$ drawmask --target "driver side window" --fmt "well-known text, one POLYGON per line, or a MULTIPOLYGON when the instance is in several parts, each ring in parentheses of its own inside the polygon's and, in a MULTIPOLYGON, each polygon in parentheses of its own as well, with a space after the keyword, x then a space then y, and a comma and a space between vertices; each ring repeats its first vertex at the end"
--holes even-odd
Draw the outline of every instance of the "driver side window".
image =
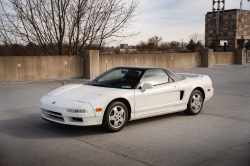
POLYGON ((141 86, 142 85, 145 83, 150 83, 154 85, 162 84, 170 82, 167 80, 169 80, 169 76, 161 69, 151 69, 153 70, 148 70, 144 75, 140 82, 141 82, 141 86))

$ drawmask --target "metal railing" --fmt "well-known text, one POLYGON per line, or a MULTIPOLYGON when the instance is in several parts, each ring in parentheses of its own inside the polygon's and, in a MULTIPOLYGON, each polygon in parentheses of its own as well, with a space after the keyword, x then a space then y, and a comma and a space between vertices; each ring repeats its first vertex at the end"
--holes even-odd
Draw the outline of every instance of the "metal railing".
POLYGON ((211 48, 212 48, 214 52, 224 52, 228 51, 229 46, 223 45, 225 46, 215 46, 212 44, 213 45, 208 47, 211 48))

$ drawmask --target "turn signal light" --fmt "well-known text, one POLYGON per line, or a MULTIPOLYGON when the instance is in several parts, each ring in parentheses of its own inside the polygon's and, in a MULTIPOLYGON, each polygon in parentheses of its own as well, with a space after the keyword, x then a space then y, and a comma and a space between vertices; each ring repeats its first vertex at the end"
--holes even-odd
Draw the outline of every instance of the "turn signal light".
POLYGON ((98 108, 97 107, 96 112, 98 112, 102 111, 102 108, 98 108))

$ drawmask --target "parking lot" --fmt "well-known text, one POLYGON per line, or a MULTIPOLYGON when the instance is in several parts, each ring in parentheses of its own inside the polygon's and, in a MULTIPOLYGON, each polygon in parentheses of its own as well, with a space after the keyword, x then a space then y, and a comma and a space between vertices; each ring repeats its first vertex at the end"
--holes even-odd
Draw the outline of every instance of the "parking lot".
MULTIPOLYGON (((212 80, 215 93, 211 100, 205 102, 201 113, 196 116, 188 116, 182 112, 150 118, 128 122, 124 129, 116 133, 109 133, 105 131, 100 127, 82 127, 61 125, 44 121, 40 115, 39 101, 41 97, 61 85, 61 79, 14 82, 0 82, 0 166, 11 165, 97 165, 170 165, 176 166, 181 165, 189 166, 194 165, 202 165, 249 166, 250 164, 250 63, 244 65, 216 65, 210 68, 187 68, 171 69, 172 71, 184 73, 185 72, 209 75, 212 80)), ((83 83, 87 80, 77 79, 64 79, 65 85, 72 84, 83 83)))

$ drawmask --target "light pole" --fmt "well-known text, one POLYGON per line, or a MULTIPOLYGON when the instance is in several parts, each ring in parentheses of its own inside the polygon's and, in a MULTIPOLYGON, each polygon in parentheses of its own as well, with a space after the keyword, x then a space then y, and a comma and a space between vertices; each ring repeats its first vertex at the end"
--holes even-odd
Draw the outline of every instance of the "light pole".
POLYGON ((221 11, 219 10, 223 10, 224 13, 225 7, 225 0, 217 0, 219 1, 213 0, 212 9, 213 13, 214 12, 218 10, 221 11), (218 3, 218 7, 216 10, 214 7, 215 3, 218 3), (223 3, 223 8, 220 9, 220 3, 223 3))
MULTIPOLYGON (((242 12, 243 0, 241 0, 240 5, 240 23, 242 20, 241 21, 242 18, 242 12)), ((242 35, 242 38, 244 41, 243 47, 245 48, 245 41, 246 41, 243 37, 242 35)), ((250 0, 246 0, 249 2, 250 2, 250 0)))
POLYGON ((212 9, 213 7, 213 12, 217 11, 216 18, 216 43, 217 41, 218 35, 220 35, 219 32, 219 25, 220 17, 219 19, 220 12, 222 9, 224 13, 225 7, 225 0, 217 0, 219 1, 213 0, 213 4, 212 9), (218 3, 218 5, 217 9, 214 8, 215 3, 218 3), (220 8, 220 3, 223 3, 223 8, 220 8))
MULTIPOLYGON (((242 12, 243 0, 241 0, 240 5, 240 22, 242 17, 242 12)), ((249 2, 250 2, 250 0, 246 0, 249 2)))
POLYGON ((183 38, 182 40, 182 51, 183 49, 183 38))

